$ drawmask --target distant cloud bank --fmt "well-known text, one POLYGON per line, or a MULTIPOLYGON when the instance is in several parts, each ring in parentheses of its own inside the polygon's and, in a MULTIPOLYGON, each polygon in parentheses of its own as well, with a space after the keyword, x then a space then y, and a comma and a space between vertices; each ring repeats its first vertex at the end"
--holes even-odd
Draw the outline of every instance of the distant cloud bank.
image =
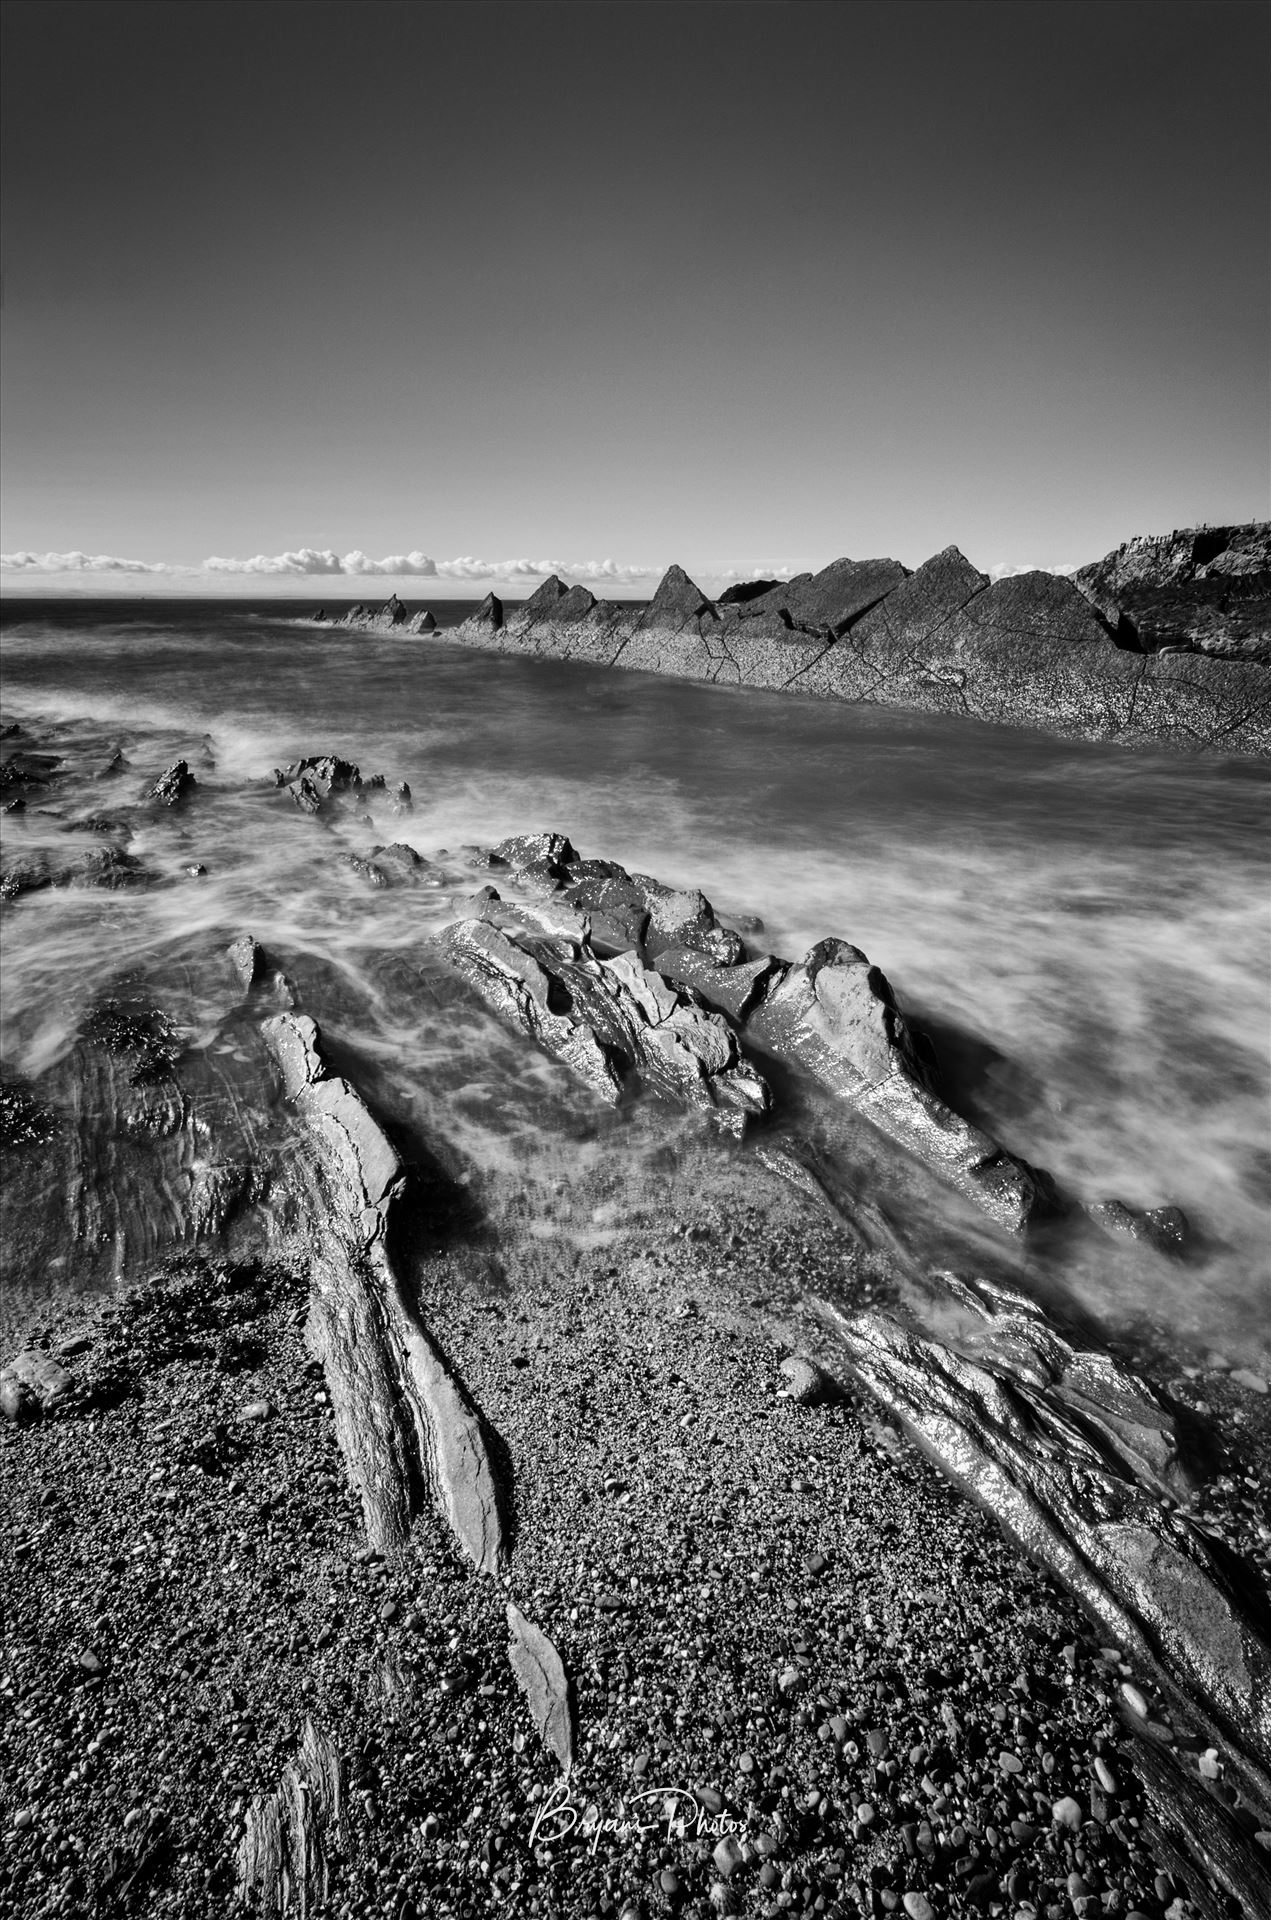
POLYGON ((611 559, 570 564, 556 561, 521 558, 491 562, 471 556, 439 561, 419 551, 387 556, 377 561, 358 549, 341 556, 330 550, 303 548, 275 556, 258 555, 248 559, 209 557, 204 563, 204 571, 236 574, 279 575, 422 577, 443 580, 501 580, 544 579, 556 572, 574 579, 622 582, 649 577, 654 570, 647 567, 622 566, 611 559))
POLYGON ((376 559, 357 549, 341 555, 330 549, 301 548, 275 555, 258 554, 247 558, 211 556, 196 568, 77 552, 40 554, 26 551, 0 555, 0 568, 7 572, 34 574, 76 573, 165 575, 186 578, 200 574, 268 577, 416 577, 447 581, 538 581, 556 573, 575 581, 623 584, 654 578, 662 569, 620 564, 611 559, 571 563, 525 558, 490 561, 471 556, 439 561, 418 550, 376 559))
POLYGON ((71 572, 80 573, 147 574, 166 574, 173 570, 163 563, 150 563, 105 555, 89 555, 79 551, 41 554, 20 551, 9 554, 0 554, 0 570, 40 574, 71 572))

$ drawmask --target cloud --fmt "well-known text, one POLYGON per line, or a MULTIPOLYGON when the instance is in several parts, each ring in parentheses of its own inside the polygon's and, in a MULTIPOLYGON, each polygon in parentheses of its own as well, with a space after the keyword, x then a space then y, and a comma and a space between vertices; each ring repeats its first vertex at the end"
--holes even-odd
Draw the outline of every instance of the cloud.
POLYGON ((755 563, 743 568, 730 568, 717 572, 707 569, 703 570, 704 576, 726 585, 762 579, 770 579, 783 582, 790 580, 797 572, 816 571, 815 567, 804 568, 789 564, 773 565, 755 563))
POLYGON ((621 583, 649 577, 657 570, 638 566, 622 566, 610 559, 569 564, 555 561, 520 558, 490 562, 470 555, 438 562, 419 550, 375 559, 358 549, 339 557, 334 551, 304 548, 275 556, 258 555, 248 559, 213 557, 204 562, 205 571, 256 575, 324 575, 414 577, 470 581, 544 579, 555 572, 576 581, 591 580, 621 583))
POLYGON ((334 551, 304 548, 274 556, 257 555, 249 559, 241 559, 213 556, 203 562, 204 571, 237 574, 276 575, 327 575, 344 573, 345 565, 334 551))
POLYGON ((79 551, 37 554, 26 550, 8 554, 0 554, 0 570, 42 574, 67 572, 88 573, 163 574, 171 570, 163 563, 150 563, 105 555, 89 555, 79 551))
POLYGON ((991 580, 996 581, 1013 577, 1030 572, 1040 571, 1062 576, 1067 576, 1076 571, 1076 563, 1069 563, 1040 567, 1033 565, 1026 566, 1003 562, 998 562, 988 569, 991 580))

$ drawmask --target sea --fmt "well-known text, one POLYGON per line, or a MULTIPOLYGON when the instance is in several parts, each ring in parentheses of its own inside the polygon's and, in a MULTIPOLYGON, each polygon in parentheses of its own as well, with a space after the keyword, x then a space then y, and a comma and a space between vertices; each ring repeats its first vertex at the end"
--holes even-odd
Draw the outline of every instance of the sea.
MULTIPOLYGON (((204 793, 197 809, 140 823, 129 844, 164 884, 120 893, 57 888, 7 904, 0 919, 0 1065, 35 1082, 65 1053, 104 982, 197 940, 211 948, 245 929, 289 958, 320 960, 348 1040, 404 1091, 439 1084, 446 1056, 468 1050, 467 1097, 427 1109, 463 1156, 501 1160, 560 1187, 579 1141, 552 1136, 554 1105, 534 1100, 540 1062, 529 1061, 515 1099, 472 1064, 472 1028, 405 1016, 384 987, 384 955, 418 956, 452 911, 449 898, 410 888, 375 894, 335 855, 402 838, 428 859, 540 829, 565 832, 580 852, 703 891, 722 914, 758 916, 765 949, 793 958, 827 935, 851 940, 885 973, 907 1018, 931 1030, 960 1077, 961 1102, 1010 1150, 1048 1171, 1076 1201, 1181 1206, 1193 1228, 1192 1254, 1177 1261, 1099 1234, 1059 1253, 1067 1294, 1109 1328, 1149 1322, 1187 1351, 1265 1367, 1271 1339, 1271 767, 1244 759, 1118 748, 977 723, 476 651, 445 638, 472 604, 431 602, 440 630, 428 636, 358 633, 311 623, 316 602, 8 599, 0 610, 0 712, 73 773, 42 818, 37 804, 0 820, 6 856, 65 842, 66 821, 127 802, 176 757, 187 758, 204 793), (332 752, 411 790, 411 814, 317 823, 287 812, 271 773, 299 757, 332 752), (119 750, 128 769, 106 781, 101 770, 119 750)), ((631 1131, 591 1133, 586 1152, 631 1157, 631 1131)))

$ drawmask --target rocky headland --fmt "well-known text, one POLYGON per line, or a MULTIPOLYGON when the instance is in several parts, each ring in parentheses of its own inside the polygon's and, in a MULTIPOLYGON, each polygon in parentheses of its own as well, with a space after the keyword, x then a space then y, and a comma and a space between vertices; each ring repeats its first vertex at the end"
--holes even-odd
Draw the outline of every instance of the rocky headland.
MULTIPOLYGON (((1005 1914, 1012 1920, 1226 1920, 1271 1908, 1271 1663, 1267 1635, 1269 1396, 1261 1373, 1119 1340, 1024 1286, 1034 1235, 1082 1235, 1151 1264, 1188 1258, 1188 1225, 1175 1207, 1086 1206, 968 1117, 947 1063, 860 948, 831 936, 797 960, 767 951, 758 923, 545 832, 457 851, 370 840, 378 812, 409 832, 410 791, 331 753, 304 756, 243 796, 275 837, 317 835, 369 940, 388 902, 419 904, 418 944, 386 953, 372 986, 380 1016, 443 1038, 426 1122, 386 1071, 338 967, 286 937, 207 927, 100 985, 66 1052, 28 1081, 6 1074, 0 1104, 6 1282, 37 1300, 48 1275, 114 1284, 30 1315, 0 1367, 4 1620, 0 1630, 0 1913, 607 1917, 1005 1914), (544 1193, 507 1162, 476 1169, 457 1143, 475 1095, 563 1142, 563 1175, 544 1193), (966 1211, 957 1260, 932 1261, 917 1227, 939 1193, 966 1211)), ((218 797, 179 760, 115 799, 113 833, 144 819, 152 853, 218 797)), ((21 732, 5 743, 21 792, 73 812, 74 779, 21 732)), ((4 886, 10 936, 81 871, 4 886)))
MULTIPOLYGON (((493 593, 460 626, 436 632, 449 643, 836 699, 957 715, 1087 739, 1264 756, 1271 752, 1271 523, 1253 523, 1135 540, 1069 578, 1035 570, 992 582, 952 546, 912 572, 895 560, 837 560, 813 576, 738 584, 712 602, 679 567, 670 567, 645 608, 618 607, 552 575, 522 606, 507 610, 493 593)), ((435 632, 434 615, 411 611, 395 596, 380 610, 359 605, 333 622, 360 631, 435 632)))

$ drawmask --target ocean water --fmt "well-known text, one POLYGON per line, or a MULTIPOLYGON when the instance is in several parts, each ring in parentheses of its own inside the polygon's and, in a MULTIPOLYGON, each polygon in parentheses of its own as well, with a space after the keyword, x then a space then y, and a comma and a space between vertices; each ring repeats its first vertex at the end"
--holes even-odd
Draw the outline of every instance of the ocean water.
MULTIPOLYGON (((1255 1358, 1271 1345, 1271 858, 1267 830, 1271 770, 1253 762, 1123 750, 976 724, 473 652, 443 639, 469 605, 436 606, 442 638, 355 635, 298 624, 296 603, 7 602, 3 610, 0 704, 74 773, 51 801, 62 819, 6 816, 0 827, 9 853, 65 842, 66 821, 125 803, 179 754, 189 758, 204 792, 199 807, 141 825, 129 846, 169 883, 130 893, 46 892, 5 907, 0 935, 0 1054, 5 1068, 38 1077, 69 1047, 78 1021, 108 976, 203 939, 210 949, 241 930, 321 969, 346 1041, 408 1091, 464 1082, 464 1096, 431 1096, 427 1118, 476 1163, 499 1154, 533 1180, 548 1170, 535 1092, 561 1070, 457 1016, 426 1021, 394 1000, 394 966, 426 964, 427 938, 453 915, 445 891, 370 892, 334 855, 404 838, 425 856, 548 827, 568 833, 579 851, 703 890, 720 912, 760 914, 767 948, 793 957, 827 934, 850 939, 886 972, 905 1012, 931 1026, 968 1104, 1005 1146, 1044 1167, 1077 1199, 1182 1205, 1196 1229, 1196 1254, 1182 1265, 1098 1235, 1062 1250, 1064 1287, 1107 1324, 1147 1317, 1186 1343, 1255 1358), (412 787, 414 814, 321 826, 294 813, 268 782, 275 765, 330 751, 412 787), (119 747, 130 768, 109 782, 100 770, 119 747), (511 1077, 472 1084, 478 1057, 511 1077)), ((572 1154, 623 1156, 631 1139, 603 1131, 550 1146, 557 1186, 572 1154)))

